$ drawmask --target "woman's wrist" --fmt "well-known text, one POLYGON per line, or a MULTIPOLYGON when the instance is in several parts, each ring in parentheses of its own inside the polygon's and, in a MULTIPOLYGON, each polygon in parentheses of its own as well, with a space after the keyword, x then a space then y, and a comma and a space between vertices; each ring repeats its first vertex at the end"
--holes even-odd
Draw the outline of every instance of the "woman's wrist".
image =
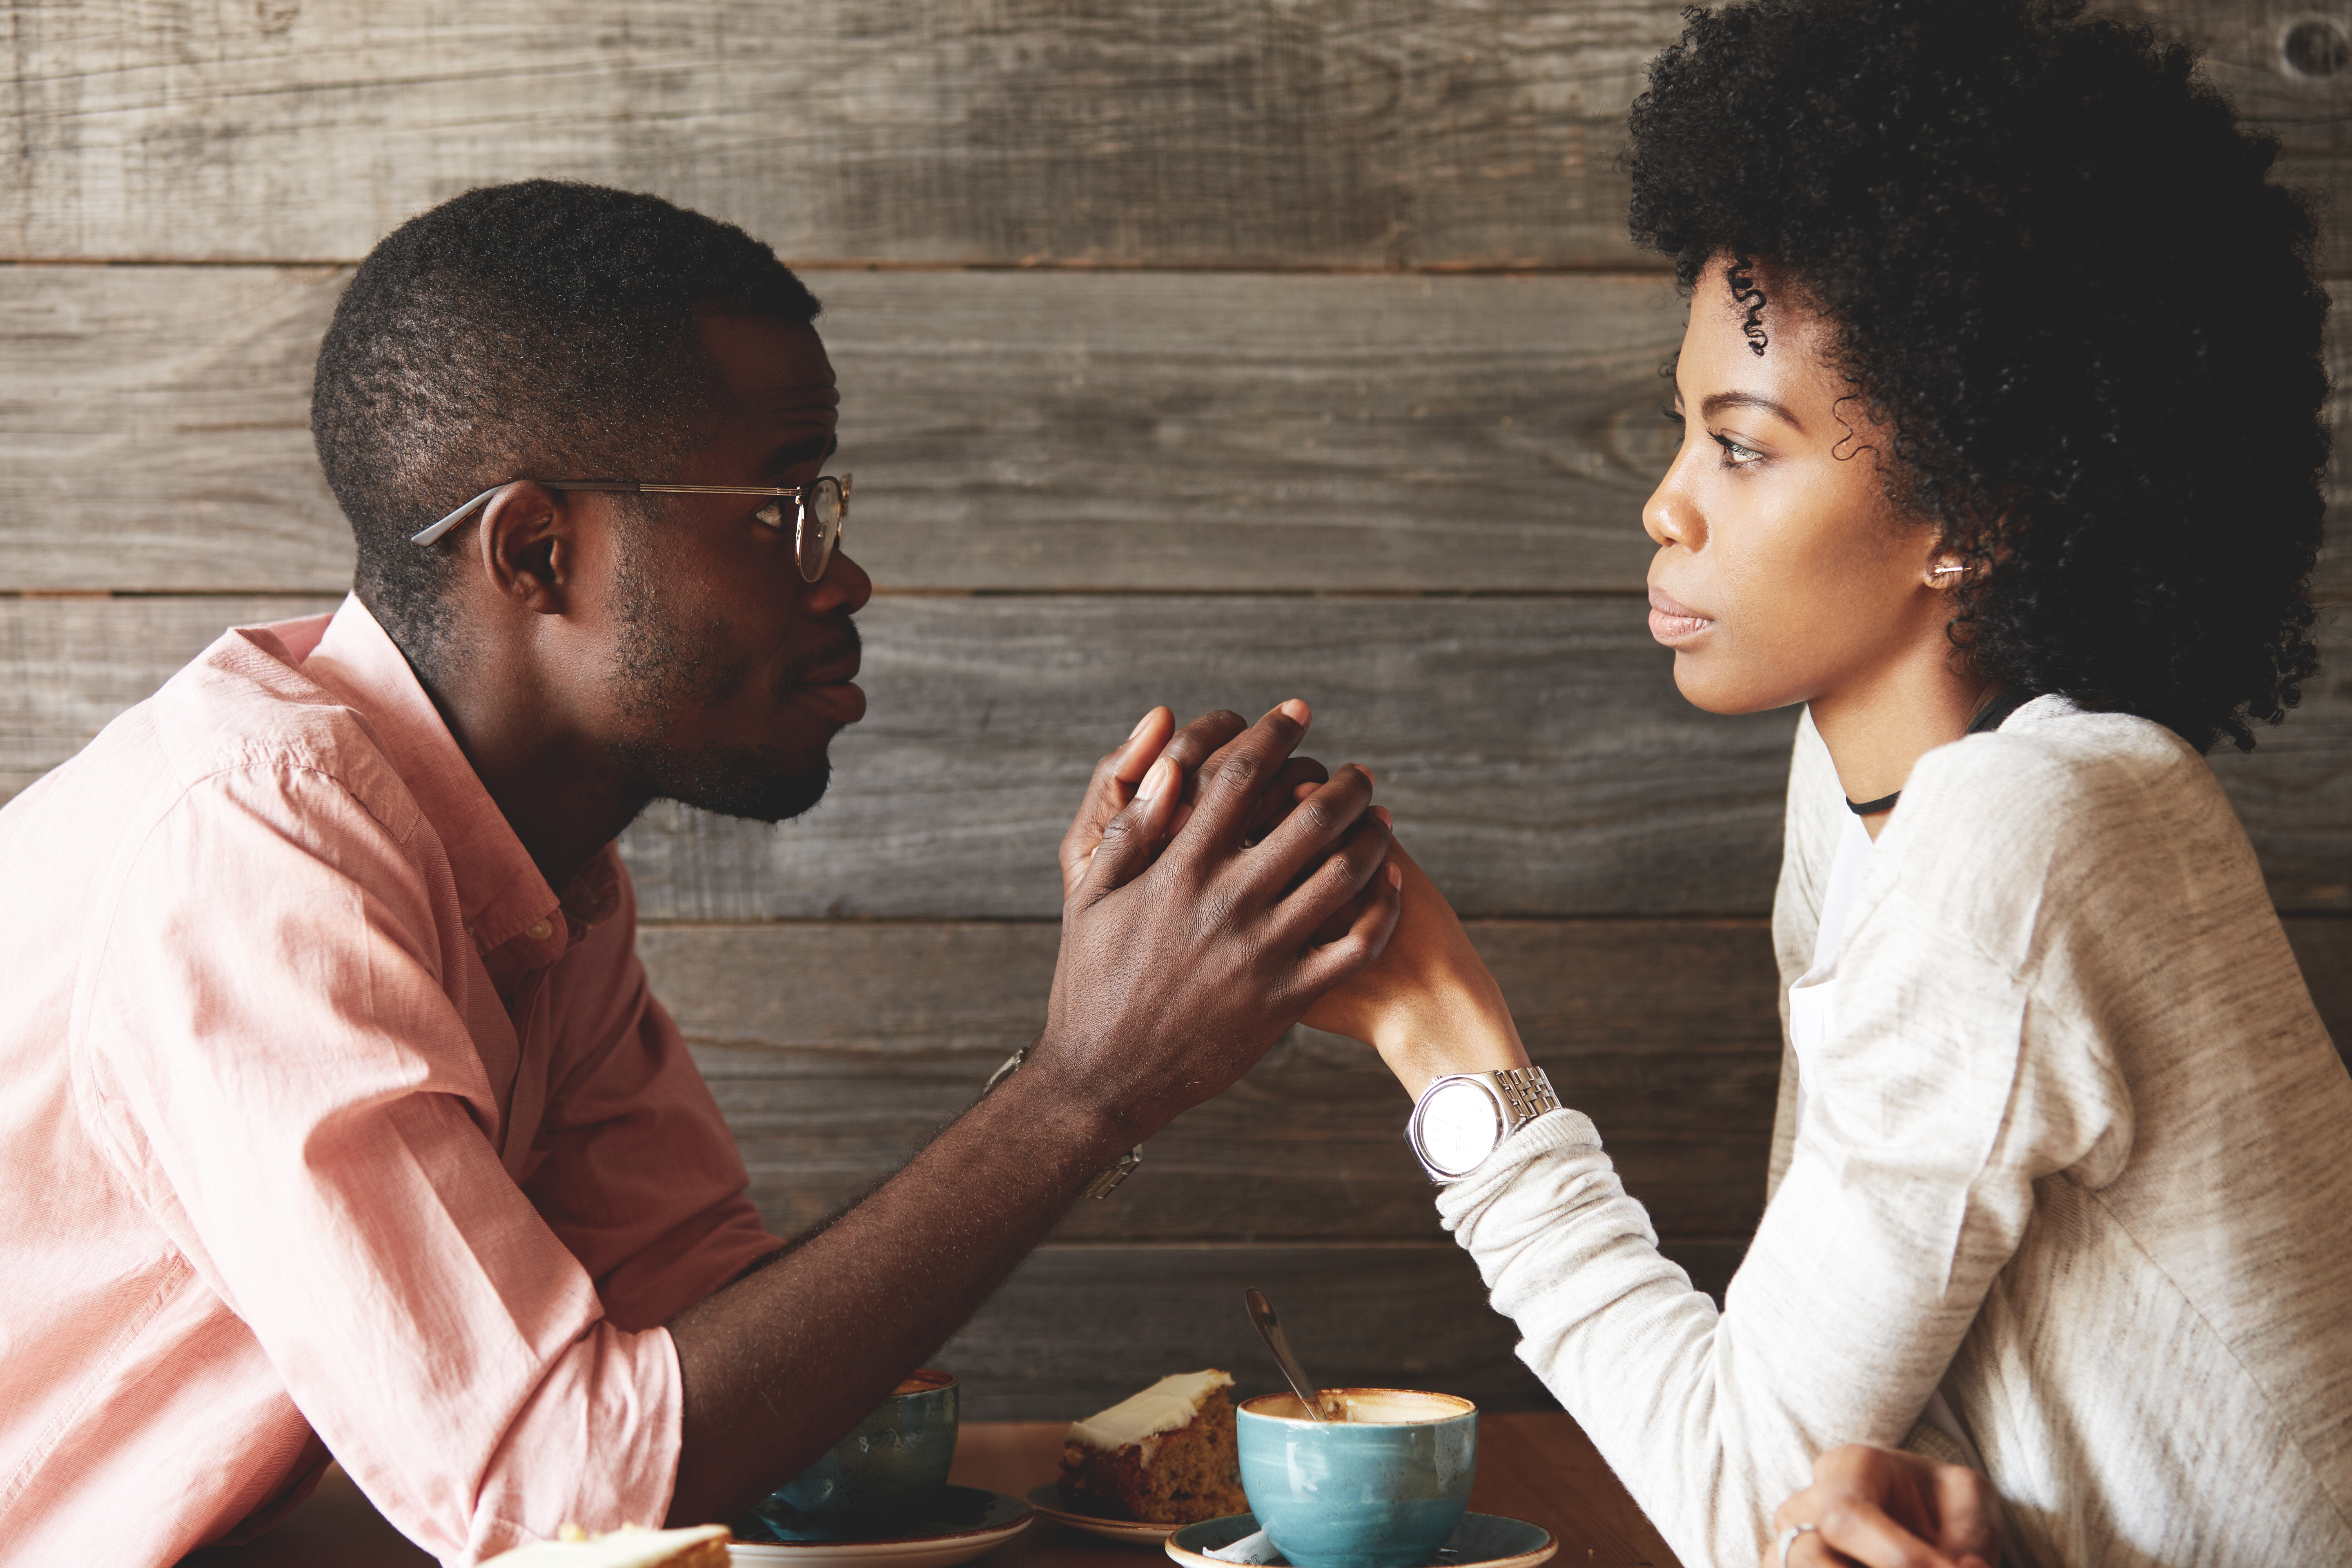
POLYGON ((1370 1042, 1410 1095, 1416 1098, 1438 1077, 1529 1067, 1530 1061, 1499 989, 1481 966, 1475 974, 1454 974, 1442 984, 1419 988, 1383 1009, 1374 1021, 1370 1042))

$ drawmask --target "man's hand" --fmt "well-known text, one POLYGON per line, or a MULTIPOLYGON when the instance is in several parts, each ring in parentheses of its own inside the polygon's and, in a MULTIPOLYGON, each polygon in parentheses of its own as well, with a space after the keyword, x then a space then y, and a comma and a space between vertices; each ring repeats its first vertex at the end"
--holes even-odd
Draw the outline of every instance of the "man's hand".
POLYGON ((1349 980, 1324 995, 1303 1017, 1308 1027, 1350 1036, 1374 1046, 1409 1094, 1416 1096, 1437 1076, 1528 1067, 1528 1059, 1501 993, 1446 900, 1399 844, 1391 846, 1391 861, 1402 871, 1402 910, 1394 933, 1379 957, 1349 980))
MULTIPOLYGON (((1085 811, 1065 844, 1066 901, 1062 948, 1046 1027, 1024 1072, 1062 1079, 1071 1095, 1106 1113, 1108 1136, 1123 1148, 1234 1082, 1323 993, 1359 971, 1380 952, 1397 919, 1397 880, 1382 871, 1391 844, 1386 813, 1371 806, 1371 776, 1351 765, 1318 784, 1319 766, 1290 757, 1310 718, 1305 703, 1290 701, 1235 737, 1231 715, 1213 715, 1187 727, 1143 773, 1131 797, 1095 832, 1085 811), (1184 814, 1182 760, 1221 736, 1228 738, 1199 763, 1197 802, 1184 814)), ((1156 712, 1120 752, 1104 759, 1088 793, 1097 814, 1126 788, 1124 776, 1159 734, 1156 712)))
POLYGON ((1981 1472, 1902 1451, 1864 1445, 1849 1445, 1825 1452, 1815 1461, 1813 1483, 1781 1504, 1771 1516, 1776 1545, 1765 1549, 1761 1568, 1999 1568, 2001 1554, 2000 1499, 1981 1472), (1791 1538, 1784 1554, 1777 1547, 1785 1531, 1801 1524, 1813 1527, 1791 1538))
MULTIPOLYGON (((1213 755, 1249 728, 1245 721, 1229 710, 1213 710, 1177 731, 1170 710, 1162 706, 1148 712, 1125 742, 1100 759, 1058 853, 1066 901, 1075 893, 1110 821, 1132 802, 1149 768, 1163 756, 1172 762, 1184 782, 1184 796, 1165 832, 1180 831, 1190 815, 1213 755)), ((1266 799, 1253 824, 1252 837, 1259 837, 1292 808, 1292 803, 1328 779, 1328 771, 1311 758, 1290 757, 1266 792, 1266 799)))

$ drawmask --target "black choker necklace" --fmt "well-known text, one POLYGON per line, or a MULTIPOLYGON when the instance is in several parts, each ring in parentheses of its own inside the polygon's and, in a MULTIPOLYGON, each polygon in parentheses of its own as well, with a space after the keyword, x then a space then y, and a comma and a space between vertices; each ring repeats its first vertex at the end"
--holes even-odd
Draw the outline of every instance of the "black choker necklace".
MULTIPOLYGON (((1980 708, 1964 732, 1964 736, 1994 731, 2018 709, 2032 700, 2038 694, 2021 690, 2009 690, 1997 695, 1980 708)), ((1845 802, 1850 811, 1860 818, 1893 809, 1899 800, 1902 792, 1898 790, 1877 799, 1858 803, 1848 798, 1845 802)))

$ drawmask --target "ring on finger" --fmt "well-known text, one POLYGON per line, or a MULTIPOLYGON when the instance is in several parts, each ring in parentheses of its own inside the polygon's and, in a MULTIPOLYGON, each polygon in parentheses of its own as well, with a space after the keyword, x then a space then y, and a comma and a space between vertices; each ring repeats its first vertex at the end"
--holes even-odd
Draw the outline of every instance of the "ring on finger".
POLYGON ((1810 1522, 1800 1522, 1789 1526, 1780 1532, 1776 1542, 1775 1554, 1782 1568, 1786 1568, 1788 1550, 1801 1534, 1817 1531, 1817 1526, 1810 1522))

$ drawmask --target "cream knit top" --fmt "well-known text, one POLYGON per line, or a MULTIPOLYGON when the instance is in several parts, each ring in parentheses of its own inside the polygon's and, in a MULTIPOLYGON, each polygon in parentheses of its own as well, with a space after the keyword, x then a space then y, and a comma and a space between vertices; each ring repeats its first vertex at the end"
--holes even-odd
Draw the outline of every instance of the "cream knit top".
MULTIPOLYGON (((2039 698, 2002 725, 1922 757, 1877 843, 1843 935, 1835 1017, 1794 1129, 1795 1065, 1785 1056, 1769 1206, 1720 1311, 1659 1253, 1645 1212, 1623 1192, 1589 1119, 1562 1110, 1527 1127, 1438 1206, 1523 1336, 1518 1352, 1580 1423, 1687 1566, 1755 1564, 1775 1505, 1810 1481, 1811 1458, 1841 1442, 1948 1444, 1916 1422, 1939 1385, 2004 1498, 2015 1556, 2039 1565, 2352 1564, 2352 1083, 2313 1007, 2243 832, 2204 760, 2158 725, 2039 698)), ((1811 963, 1822 892, 1846 813, 1827 752, 1808 718, 1798 731, 1774 927, 1784 992, 1811 963)))

